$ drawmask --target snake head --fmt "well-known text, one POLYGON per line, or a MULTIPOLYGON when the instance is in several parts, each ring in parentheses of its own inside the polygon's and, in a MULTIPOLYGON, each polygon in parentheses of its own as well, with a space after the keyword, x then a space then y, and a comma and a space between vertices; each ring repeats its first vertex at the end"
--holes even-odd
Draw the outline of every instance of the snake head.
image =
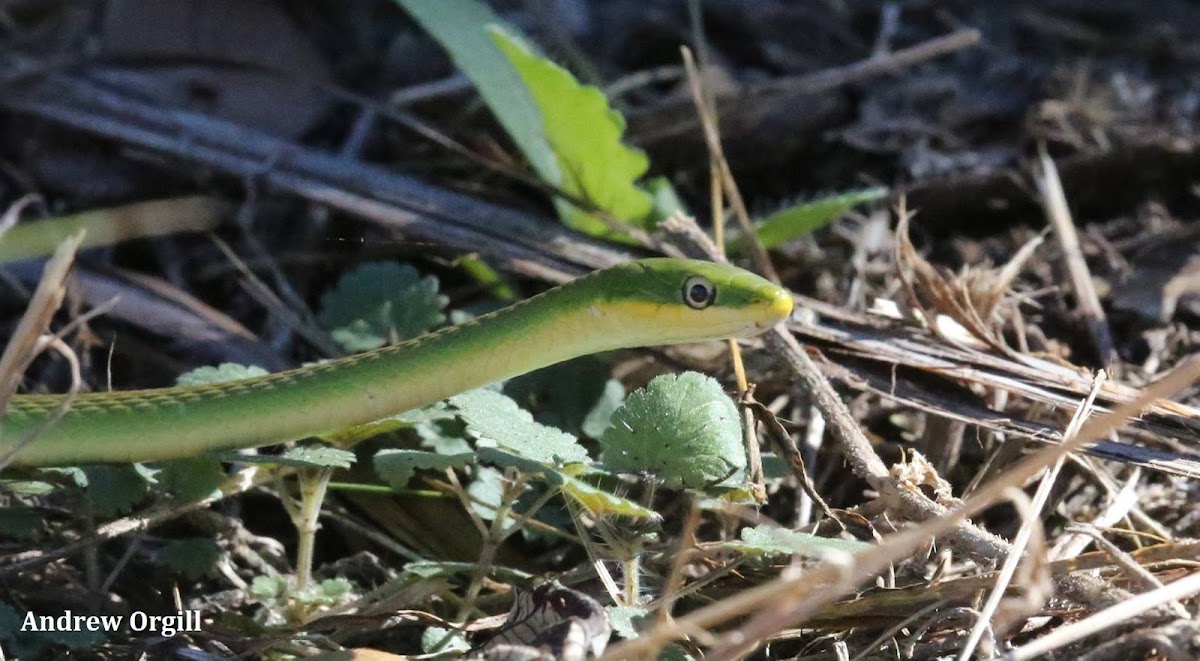
POLYGON ((735 266, 688 259, 660 258, 635 261, 597 273, 593 283, 606 301, 605 307, 615 326, 614 331, 644 338, 645 344, 665 344, 691 342, 756 335, 789 318, 793 303, 790 292, 765 279, 735 266))

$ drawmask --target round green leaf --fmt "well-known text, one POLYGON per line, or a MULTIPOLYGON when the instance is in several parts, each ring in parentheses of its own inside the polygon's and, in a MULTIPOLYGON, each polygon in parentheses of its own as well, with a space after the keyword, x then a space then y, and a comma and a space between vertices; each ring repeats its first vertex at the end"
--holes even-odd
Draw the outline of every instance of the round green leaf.
POLYGON ((603 462, 606 467, 616 472, 647 472, 657 474, 671 488, 699 488, 722 481, 744 471, 746 463, 737 408, 717 381, 703 374, 688 372, 680 375, 665 375, 654 378, 645 388, 631 394, 612 417, 612 426, 605 431, 599 441, 605 450, 603 462))

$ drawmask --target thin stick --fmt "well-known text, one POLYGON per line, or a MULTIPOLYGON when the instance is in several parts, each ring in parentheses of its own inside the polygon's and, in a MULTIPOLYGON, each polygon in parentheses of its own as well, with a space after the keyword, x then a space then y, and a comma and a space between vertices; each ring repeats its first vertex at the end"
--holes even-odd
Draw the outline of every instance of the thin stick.
POLYGON ((1083 316, 1102 365, 1111 367, 1116 365, 1116 354, 1109 326, 1080 246, 1079 238, 1069 209, 1056 166, 1047 153, 1044 144, 1039 144, 1040 176, 1035 177, 1041 195, 1044 212, 1055 233, 1063 252, 1064 261, 1076 298, 1077 311, 1083 316))
POLYGON ((694 103, 697 109, 710 157, 717 165, 723 189, 728 198, 750 246, 756 269, 763 275, 774 282, 779 283, 780 279, 773 266, 765 249, 759 241, 752 225, 744 202, 723 152, 718 129, 712 119, 714 113, 706 112, 705 99, 699 73, 689 49, 682 47, 681 51, 688 77, 689 85, 694 103))
MULTIPOLYGON (((1040 516, 1065 461, 1065 455, 1058 459, 1043 477, 1033 499, 1030 515, 1025 520, 1012 544, 1012 551, 1005 560, 997 577, 995 585, 959 654, 959 661, 969 661, 974 655, 975 650, 987 629, 995 627, 992 620, 1021 561, 1035 528, 1041 527, 1040 516)), ((1072 437, 1078 430, 1082 423, 1094 410, 1095 399, 1107 375, 1103 372, 1096 374, 1090 394, 1076 410, 1064 434, 1066 438, 1072 437)), ((1043 553, 1040 558, 1032 559, 1033 562, 1044 563, 1045 557, 1043 553)))
POLYGON ((1196 572, 1156 590, 1141 594, 1098 612, 1084 619, 1061 627, 1029 644, 1015 650, 1001 658, 1007 661, 1024 661, 1029 659, 1044 658, 1049 652, 1127 621, 1163 605, 1189 597, 1200 592, 1200 572, 1196 572))

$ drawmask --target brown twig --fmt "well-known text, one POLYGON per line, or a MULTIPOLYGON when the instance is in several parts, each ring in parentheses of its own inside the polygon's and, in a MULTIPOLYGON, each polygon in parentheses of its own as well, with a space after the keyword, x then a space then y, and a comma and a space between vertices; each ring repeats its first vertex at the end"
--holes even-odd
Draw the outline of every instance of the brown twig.
POLYGON ((1065 266, 1075 293, 1077 309, 1083 317, 1101 363, 1111 369, 1117 365, 1117 357, 1110 329, 1088 268, 1055 164, 1046 151, 1044 144, 1039 144, 1039 174, 1035 177, 1040 194, 1044 212, 1062 249, 1065 266))

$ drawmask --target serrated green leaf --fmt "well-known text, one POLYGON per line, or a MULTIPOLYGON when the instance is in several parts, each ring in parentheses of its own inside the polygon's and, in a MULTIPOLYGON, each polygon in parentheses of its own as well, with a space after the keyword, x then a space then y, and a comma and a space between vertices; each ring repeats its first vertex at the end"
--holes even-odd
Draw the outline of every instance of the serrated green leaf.
POLYGON ((215 456, 208 455, 199 457, 174 460, 161 463, 161 470, 158 476, 159 484, 182 500, 191 501, 201 500, 213 494, 223 484, 227 477, 221 461, 215 456))
POLYGON ((173 540, 167 543, 155 556, 156 562, 169 570, 177 572, 191 580, 198 580, 205 577, 215 577, 218 573, 218 566, 224 553, 214 540, 207 538, 173 540))
POLYGON ((411 266, 385 262, 374 262, 361 265, 341 278, 335 288, 322 296, 318 322, 330 332, 334 340, 349 352, 363 351, 380 347, 395 339, 401 340, 415 337, 444 322, 445 316, 443 311, 448 299, 438 294, 438 280, 431 276, 423 278, 411 266))
MULTIPOLYGON (((756 224, 755 231, 761 244, 766 248, 774 248, 790 240, 804 236, 835 221, 855 206, 883 198, 888 192, 886 188, 878 187, 841 194, 787 207, 769 215, 756 224)), ((739 237, 730 242, 730 251, 739 252, 745 249, 746 242, 744 237, 739 237)))
POLYGON ((718 382, 707 376, 693 371, 678 375, 663 375, 655 378, 644 388, 629 395, 624 404, 612 417, 613 424, 599 440, 605 451, 602 464, 616 472, 648 472, 656 474, 671 488, 700 488, 723 481, 744 471, 746 463, 737 410, 718 382))
POLYGON ((105 517, 123 514, 144 498, 147 492, 148 475, 136 465, 113 465, 89 465, 82 468, 87 480, 85 495, 96 514, 105 517))
POLYGON ((43 519, 36 511, 31 508, 19 505, 0 508, 0 537, 7 537, 11 539, 29 540, 37 537, 43 529, 43 519))
POLYGON ((218 366, 203 366, 181 374, 176 379, 176 384, 180 386, 192 386, 240 380, 269 374, 266 370, 256 366, 250 366, 234 363, 223 363, 218 366))
POLYGON ((479 389, 451 397, 449 403, 457 409, 467 428, 485 444, 489 442, 523 457, 546 464, 560 464, 589 461, 587 453, 573 436, 554 428, 542 425, 534 421, 531 414, 521 408, 512 400, 500 393, 485 389, 479 389))
POLYGON ((798 554, 805 557, 819 558, 832 552, 853 553, 870 548, 870 544, 854 541, 831 539, 794 531, 774 525, 761 524, 752 528, 743 528, 740 534, 742 540, 728 542, 723 545, 745 555, 756 556, 765 555, 769 556, 798 554))
MULTIPOLYGON (((538 54, 511 30, 495 24, 486 28, 492 39, 519 74, 540 112, 543 133, 557 160, 560 179, 546 179, 574 197, 582 199, 633 227, 652 229, 654 225, 654 199, 634 183, 648 171, 649 163, 645 153, 621 143, 626 126, 624 118, 610 107, 602 92, 597 88, 581 84, 565 69, 538 54)), ((621 239, 604 221, 565 201, 555 201, 567 225, 592 235, 621 239)))
POLYGON ((280 455, 268 455, 229 453, 223 453, 219 455, 226 461, 248 464, 260 464, 290 466, 304 468, 348 468, 354 463, 356 456, 353 452, 337 448, 318 445, 304 445, 291 448, 280 455))
POLYGON ((444 455, 415 450, 397 449, 385 449, 378 452, 373 459, 374 468, 378 476, 385 481, 394 489, 400 490, 405 488, 416 470, 434 470, 457 469, 473 463, 475 459, 473 452, 453 455, 444 455))

